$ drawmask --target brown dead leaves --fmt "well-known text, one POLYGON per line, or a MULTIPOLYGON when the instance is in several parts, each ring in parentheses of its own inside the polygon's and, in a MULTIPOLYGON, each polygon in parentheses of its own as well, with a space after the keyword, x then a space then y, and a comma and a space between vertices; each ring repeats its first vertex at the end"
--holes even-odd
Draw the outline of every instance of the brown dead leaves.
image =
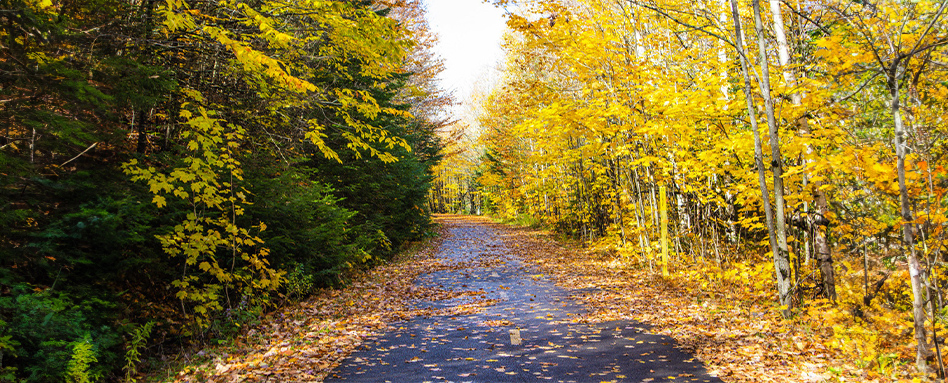
POLYGON ((486 257, 468 262, 451 262, 437 257, 445 233, 442 229, 442 236, 423 245, 418 251, 402 256, 391 263, 353 277, 353 283, 342 289, 326 289, 298 305, 269 314, 260 324, 237 339, 232 347, 201 351, 211 360, 189 365, 168 375, 171 382, 320 382, 354 350, 361 345, 364 338, 389 330, 391 323, 419 316, 457 316, 473 314, 497 303, 497 299, 484 299, 483 291, 453 290, 415 285, 416 278, 421 274, 444 270, 461 270, 486 266, 492 262, 499 262, 493 257, 486 257), (417 300, 438 301, 456 299, 458 304, 439 309, 413 308, 410 303, 417 300))
POLYGON ((414 285, 415 278, 422 273, 443 267, 435 257, 441 240, 431 240, 418 251, 355 277, 350 285, 343 289, 325 289, 301 304, 283 309, 266 316, 259 325, 243 334, 232 347, 201 351, 212 360, 187 366, 172 374, 170 382, 243 382, 247 381, 298 382, 319 382, 360 344, 363 338, 386 330, 391 322, 421 315, 456 315, 462 312, 477 310, 490 302, 474 302, 443 310, 417 310, 410 307, 409 302, 419 299, 440 300, 480 294, 476 292, 454 292, 442 289, 414 285))
POLYGON ((504 231, 506 239, 524 259, 555 280, 557 284, 572 291, 571 295, 590 310, 591 314, 571 319, 577 322, 600 322, 629 319, 640 321, 652 326, 650 331, 670 336, 676 339, 680 348, 692 353, 705 363, 710 372, 729 382, 800 382, 849 381, 883 382, 907 380, 910 376, 904 369, 886 374, 876 373, 872 368, 854 369, 850 360, 827 345, 833 329, 824 323, 801 323, 801 319, 783 320, 768 297, 740 292, 732 292, 704 294, 705 289, 680 276, 663 278, 645 268, 635 269, 608 253, 576 248, 566 248, 552 240, 547 233, 524 228, 514 228, 497 225, 496 229, 504 231))

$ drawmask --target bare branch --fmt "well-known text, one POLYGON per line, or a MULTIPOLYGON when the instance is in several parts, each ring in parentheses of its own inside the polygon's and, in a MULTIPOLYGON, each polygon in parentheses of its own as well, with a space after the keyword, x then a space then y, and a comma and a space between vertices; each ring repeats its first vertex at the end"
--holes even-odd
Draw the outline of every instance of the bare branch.
POLYGON ((97 146, 98 142, 95 142, 83 151, 74 157, 60 165, 60 167, 62 167, 66 165, 75 160, 96 146, 97 146))

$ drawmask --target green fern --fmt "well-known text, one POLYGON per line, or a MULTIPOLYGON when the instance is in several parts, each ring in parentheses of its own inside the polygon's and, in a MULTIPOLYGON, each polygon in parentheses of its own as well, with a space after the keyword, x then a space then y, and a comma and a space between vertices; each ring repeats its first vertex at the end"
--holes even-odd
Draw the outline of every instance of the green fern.
POLYGON ((125 372, 125 382, 136 382, 135 376, 137 373, 137 366, 140 361, 141 354, 140 350, 145 344, 155 324, 152 320, 145 324, 137 327, 131 332, 132 338, 126 347, 125 362, 123 369, 125 372))
POLYGON ((9 335, 2 335, 6 332, 7 326, 6 322, 0 320, 0 382, 15 381, 15 376, 16 368, 12 367, 3 367, 3 358, 5 355, 16 356, 16 348, 20 344, 11 338, 13 337, 9 335))
POLYGON ((71 383, 91 383, 96 381, 99 377, 89 372, 90 366, 98 361, 90 338, 88 335, 81 341, 72 343, 73 347, 73 353, 70 361, 69 361, 65 375, 66 382, 71 383))

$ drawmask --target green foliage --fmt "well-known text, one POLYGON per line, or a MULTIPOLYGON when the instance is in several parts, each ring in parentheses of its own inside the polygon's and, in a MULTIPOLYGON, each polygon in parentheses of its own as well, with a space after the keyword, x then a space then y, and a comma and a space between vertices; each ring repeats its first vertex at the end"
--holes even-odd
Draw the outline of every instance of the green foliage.
POLYGON ((90 367, 98 361, 92 344, 87 335, 82 341, 72 342, 72 355, 65 372, 65 380, 69 383, 90 383, 95 382, 101 376, 90 373, 90 367))
POLYGON ((106 58, 102 64, 118 79, 114 87, 116 91, 114 97, 117 103, 121 105, 126 105, 137 110, 141 110, 153 107, 161 102, 170 98, 179 87, 173 77, 173 73, 167 68, 161 66, 147 65, 124 56, 106 58))
POLYGON ((285 278, 284 287, 285 295, 287 299, 294 300, 305 297, 311 293, 315 287, 315 276, 311 273, 307 272, 303 265, 298 264, 289 271, 285 278))
POLYGON ((248 176, 253 203, 248 205, 246 217, 242 220, 248 222, 268 222, 267 230, 259 235, 271 249, 270 262, 275 267, 309 277, 316 286, 336 286, 342 281, 341 275, 352 267, 362 264, 360 250, 372 246, 376 239, 360 227, 351 222, 356 213, 339 205, 340 199, 334 195, 334 190, 320 183, 312 181, 316 173, 313 169, 298 166, 284 169, 280 166, 267 166, 252 160, 254 164, 248 176))
POLYGON ((9 345, 17 349, 15 362, 19 370, 27 375, 20 376, 29 382, 61 381, 64 371, 76 372, 73 378, 101 376, 108 371, 108 364, 118 359, 114 349, 122 342, 115 328, 98 324, 111 315, 116 305, 105 300, 91 297, 78 301, 65 293, 54 294, 48 291, 34 293, 27 290, 27 286, 18 286, 19 294, 15 299, 8 297, 0 298, 0 310, 11 314, 9 318, 9 336, 16 342, 9 345), (90 355, 98 361, 106 363, 93 365, 90 361, 90 355))
POLYGON ((141 361, 141 354, 140 349, 144 347, 150 334, 156 323, 152 320, 142 325, 136 327, 130 332, 131 338, 126 344, 125 361, 125 365, 123 369, 125 372, 125 382, 134 382, 138 380, 134 378, 137 374, 137 366, 141 361))
MULTIPOLYGON (((130 300, 124 280, 163 277, 155 257, 157 241, 145 234, 158 219, 149 204, 139 202, 140 191, 121 187, 119 173, 103 169, 95 172, 77 172, 55 181, 38 179, 27 189, 39 213, 27 216, 34 224, 21 224, 19 220, 0 239, 24 243, 17 247, 0 247, 0 287, 0 320, 6 322, 0 336, 10 338, 12 350, 3 350, 5 374, 16 368, 16 379, 33 382, 61 381, 73 351, 69 345, 90 338, 99 363, 90 366, 89 376, 106 375, 120 359, 122 324, 116 320, 126 308, 147 313, 145 302, 130 300), (58 203, 54 206, 43 203, 44 198, 58 203)), ((0 198, 11 196, 0 189, 0 198)))
MULTIPOLYGON (((440 160, 438 139, 423 122, 394 115, 361 116, 374 124, 387 126, 390 132, 405 139, 412 150, 399 147, 389 148, 390 153, 399 161, 390 162, 374 157, 364 158, 357 152, 344 152, 340 154, 342 161, 311 160, 310 165, 320 170, 315 174, 317 180, 331 185, 341 199, 339 205, 359 213, 353 218, 367 233, 378 232, 378 239, 372 247, 363 248, 366 252, 386 254, 406 243, 421 238, 430 228, 431 223, 426 198, 432 182, 431 168, 440 160)), ((407 107, 394 103, 393 96, 400 83, 396 78, 388 87, 372 89, 373 96, 380 104, 396 108, 407 107)), ((343 145, 345 141, 329 135, 330 144, 343 145)))
POLYGON ((424 196, 437 145, 432 130, 393 101, 406 76, 397 73, 411 43, 396 23, 364 2, 307 2, 290 5, 239 1, 217 3, 24 0, 11 0, 0 15, 0 72, 7 73, 0 81, 0 170, 0 296, 0 380, 44 382, 134 379, 154 349, 169 350, 216 336, 227 337, 271 308, 277 291, 287 299, 300 299, 317 287, 341 285, 347 271, 370 265, 399 245, 424 233, 429 222, 418 196, 424 196), (159 331, 164 347, 150 347, 148 334, 159 331), (285 270, 290 272, 289 284, 282 286, 285 270))
POLYGON ((0 319, 0 381, 13 381, 15 378, 16 368, 3 365, 3 356, 16 357, 17 348, 20 343, 13 339, 12 336, 8 334, 9 330, 6 322, 0 319))
POLYGON ((220 316, 216 317, 208 330, 209 336, 215 338, 217 344, 223 344, 237 335, 243 326, 253 326, 259 323, 261 318, 266 311, 266 307, 261 304, 253 305, 249 305, 249 300, 245 295, 244 299, 239 302, 233 307, 226 309, 220 316))

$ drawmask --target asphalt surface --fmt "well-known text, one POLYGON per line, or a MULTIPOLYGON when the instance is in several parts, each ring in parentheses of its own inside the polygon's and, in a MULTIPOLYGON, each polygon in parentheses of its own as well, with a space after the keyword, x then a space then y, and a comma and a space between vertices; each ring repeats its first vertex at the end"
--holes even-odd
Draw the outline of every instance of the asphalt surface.
POLYGON ((584 312, 581 306, 569 298, 568 293, 520 262, 515 248, 510 248, 503 242, 502 233, 472 220, 444 218, 440 221, 450 230, 439 251, 442 262, 453 267, 422 276, 416 284, 472 292, 465 296, 445 301, 417 302, 418 307, 441 309, 466 305, 490 303, 479 312, 417 318, 394 324, 395 329, 375 338, 369 338, 327 378, 328 382, 556 382, 722 382, 718 378, 708 375, 702 364, 692 356, 675 348, 673 339, 664 336, 649 334, 644 324, 628 321, 587 324, 572 323, 571 318, 584 312))

